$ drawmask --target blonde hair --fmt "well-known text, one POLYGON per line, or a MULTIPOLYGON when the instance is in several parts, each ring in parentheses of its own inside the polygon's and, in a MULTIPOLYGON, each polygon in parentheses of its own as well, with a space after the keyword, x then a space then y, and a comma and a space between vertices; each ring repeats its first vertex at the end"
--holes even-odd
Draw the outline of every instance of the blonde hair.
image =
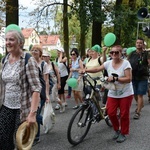
POLYGON ((40 52, 40 58, 42 56, 43 52, 43 50, 41 46, 39 45, 34 45, 33 47, 32 45, 31 51, 34 50, 39 50, 40 52))

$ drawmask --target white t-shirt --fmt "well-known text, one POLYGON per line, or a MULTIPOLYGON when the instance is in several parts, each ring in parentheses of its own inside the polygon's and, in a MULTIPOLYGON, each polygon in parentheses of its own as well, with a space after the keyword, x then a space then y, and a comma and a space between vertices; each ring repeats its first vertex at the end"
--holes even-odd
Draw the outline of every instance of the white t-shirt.
POLYGON ((38 65, 39 67, 42 72, 42 69, 43 69, 43 75, 44 74, 49 74, 49 68, 48 64, 44 61, 44 63, 43 68, 42 67, 41 69, 41 65, 43 61, 39 64, 38 65))
POLYGON ((67 68, 66 67, 64 63, 60 63, 58 59, 58 61, 57 64, 60 72, 60 76, 63 77, 67 76, 68 74, 67 68))
MULTIPOLYGON (((55 75, 55 71, 54 71, 52 66, 52 62, 49 64, 48 65, 49 69, 48 67, 49 71, 50 77, 54 83, 57 83, 57 76, 55 75)), ((54 67, 54 69, 55 69, 55 68, 54 67)))
MULTIPOLYGON (((116 90, 109 90, 108 95, 109 97, 118 98, 126 97, 132 95, 133 95, 134 91, 133 93, 133 89, 132 82, 128 83, 121 83, 116 81, 114 84, 116 85, 116 90)), ((112 65, 112 60, 104 62, 104 66, 108 73, 108 76, 111 76, 112 73, 114 73, 118 74, 118 77, 123 77, 125 75, 124 72, 126 69, 131 68, 131 66, 128 60, 123 60, 123 62, 121 66, 117 69, 114 69, 112 65)))

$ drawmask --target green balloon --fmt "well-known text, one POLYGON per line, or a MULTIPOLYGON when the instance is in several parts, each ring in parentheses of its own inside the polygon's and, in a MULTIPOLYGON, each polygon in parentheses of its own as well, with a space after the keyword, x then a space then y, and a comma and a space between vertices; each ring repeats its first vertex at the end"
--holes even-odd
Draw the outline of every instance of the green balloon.
POLYGON ((73 88, 75 88, 77 85, 77 79, 73 78, 71 78, 67 80, 67 85, 73 88))
POLYGON ((109 47, 110 46, 111 46, 115 43, 116 39, 116 35, 112 33, 107 33, 104 38, 104 45, 109 47))
POLYGON ((16 31, 21 32, 21 30, 19 26, 15 24, 11 24, 7 26, 5 30, 5 34, 6 33, 11 30, 15 30, 16 31))
POLYGON ((135 48, 137 47, 130 47, 128 48, 127 49, 126 54, 128 55, 137 49, 135 48))

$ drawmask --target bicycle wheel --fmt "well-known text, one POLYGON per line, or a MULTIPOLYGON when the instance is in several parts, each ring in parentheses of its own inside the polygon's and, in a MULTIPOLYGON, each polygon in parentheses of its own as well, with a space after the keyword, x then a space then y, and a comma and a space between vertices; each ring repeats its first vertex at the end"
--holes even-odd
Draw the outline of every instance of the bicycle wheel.
POLYGON ((72 145, 76 145, 83 141, 83 140, 87 134, 91 126, 92 118, 91 120, 92 116, 92 112, 91 107, 87 107, 90 105, 82 105, 74 114, 71 119, 68 127, 67 136, 68 140, 72 145))

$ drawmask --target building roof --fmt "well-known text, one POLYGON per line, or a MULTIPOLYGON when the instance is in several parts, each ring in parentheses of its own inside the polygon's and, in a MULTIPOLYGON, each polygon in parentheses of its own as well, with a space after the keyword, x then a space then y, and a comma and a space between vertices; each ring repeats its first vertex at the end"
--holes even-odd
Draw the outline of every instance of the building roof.
POLYGON ((40 40, 42 45, 56 45, 57 42, 60 36, 58 35, 40 35, 40 40))
MULTIPOLYGON (((42 45, 46 45, 44 46, 49 45, 56 45, 60 37, 59 35, 39 35, 40 43, 42 45)), ((22 32, 26 40, 27 39, 31 36, 31 35, 34 30, 35 30, 35 32, 37 31, 33 28, 24 28, 26 29, 22 29, 22 32)))
POLYGON ((34 28, 25 28, 27 29, 22 29, 22 32, 25 38, 28 38, 31 34, 33 32, 34 28))

